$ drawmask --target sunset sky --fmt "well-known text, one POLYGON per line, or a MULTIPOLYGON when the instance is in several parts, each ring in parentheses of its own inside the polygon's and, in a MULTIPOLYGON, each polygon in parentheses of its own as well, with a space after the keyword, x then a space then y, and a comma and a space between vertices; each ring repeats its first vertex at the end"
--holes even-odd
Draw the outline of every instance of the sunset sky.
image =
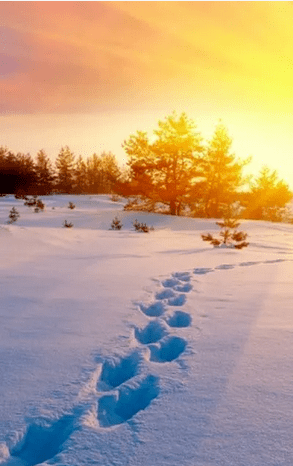
POLYGON ((198 129, 206 139, 210 138, 219 119, 226 125, 233 140, 233 151, 241 157, 254 156, 249 171, 255 174, 264 163, 277 170, 279 175, 293 187, 293 2, 178 2, 0 2, 1 31, 0 126, 0 143, 14 151, 29 152, 33 157, 42 147, 53 160, 62 146, 67 145, 78 155, 89 156, 95 152, 112 151, 122 163, 126 158, 121 143, 137 130, 153 131, 157 122, 175 110, 179 113, 183 111, 198 124, 198 129))

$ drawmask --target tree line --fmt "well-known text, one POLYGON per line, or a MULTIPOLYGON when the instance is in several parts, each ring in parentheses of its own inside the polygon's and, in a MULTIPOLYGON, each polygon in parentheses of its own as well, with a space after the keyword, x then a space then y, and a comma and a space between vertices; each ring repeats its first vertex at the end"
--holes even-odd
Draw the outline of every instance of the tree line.
POLYGON ((158 123, 158 127, 154 132, 154 136, 151 141, 146 132, 139 131, 125 140, 123 146, 129 158, 130 180, 121 184, 120 188, 122 193, 127 194, 131 193, 140 194, 153 201, 168 203, 171 215, 180 215, 187 205, 195 217, 206 217, 221 218, 230 206, 238 204, 242 209, 242 217, 254 219, 266 219, 279 221, 284 214, 283 208, 292 198, 292 193, 286 183, 279 179, 277 172, 264 166, 255 178, 243 175, 243 168, 250 163, 251 159, 240 160, 231 150, 232 141, 225 126, 220 122, 216 127, 212 138, 205 144, 193 121, 184 113, 178 116, 175 112, 158 123))
POLYGON ((61 148, 54 165, 46 154, 44 150, 40 150, 37 155, 35 160, 28 154, 19 153, 15 154, 4 147, 0 147, 0 192, 2 195, 7 194, 15 194, 16 196, 31 195, 35 194, 40 195, 45 195, 53 193, 92 194, 108 193, 112 192, 117 179, 121 177, 122 171, 119 167, 115 157, 111 152, 104 152, 100 155, 94 154, 85 160, 80 155, 77 159, 74 154, 67 145, 61 148))
POLYGON ((121 169, 114 155, 110 152, 104 152, 100 155, 94 154, 85 160, 80 156, 76 158, 68 146, 62 147, 53 165, 43 149, 39 151, 34 161, 29 154, 14 154, 6 148, 0 146, 0 194, 14 194, 18 196, 30 194, 46 195, 52 193, 92 194, 117 193, 126 196, 138 196, 151 202, 153 206, 157 203, 162 203, 168 206, 170 215, 182 215, 188 210, 192 216, 219 218, 233 205, 238 204, 242 210, 241 217, 255 219, 282 220, 285 213, 285 206, 292 198, 292 194, 287 184, 279 178, 277 173, 264 166, 255 178, 243 175, 244 167, 250 163, 250 159, 240 159, 231 151, 232 141, 225 126, 221 122, 216 126, 213 137, 205 143, 194 122, 184 113, 179 116, 174 112, 159 123, 152 138, 141 130, 130 136, 122 145, 128 157, 127 168, 121 169))

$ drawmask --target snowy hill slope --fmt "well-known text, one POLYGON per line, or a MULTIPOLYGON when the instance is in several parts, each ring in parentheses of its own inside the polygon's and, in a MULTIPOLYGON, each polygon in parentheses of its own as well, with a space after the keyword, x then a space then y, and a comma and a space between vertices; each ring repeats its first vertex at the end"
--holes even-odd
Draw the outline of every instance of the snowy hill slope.
POLYGON ((13 197, 0 198, 0 464, 7 466, 33 466, 39 464, 125 466, 201 465, 287 466, 292 463, 292 425, 293 411, 292 382, 293 319, 292 314, 292 273, 293 225, 243 221, 242 228, 248 232, 250 245, 246 250, 215 249, 200 240, 201 232, 219 230, 212 220, 183 218, 123 211, 123 203, 114 203, 106 196, 50 196, 45 198, 46 212, 35 213, 13 197), (154 226, 155 231, 148 234, 133 232, 132 222, 136 219, 154 226), (13 225, 4 224, 13 205, 20 211, 20 219, 13 225), (122 231, 109 231, 111 220, 117 215, 124 225, 122 231), (65 219, 75 224, 72 229, 61 228, 65 219), (76 209, 68 210, 68 201, 76 203, 76 209))

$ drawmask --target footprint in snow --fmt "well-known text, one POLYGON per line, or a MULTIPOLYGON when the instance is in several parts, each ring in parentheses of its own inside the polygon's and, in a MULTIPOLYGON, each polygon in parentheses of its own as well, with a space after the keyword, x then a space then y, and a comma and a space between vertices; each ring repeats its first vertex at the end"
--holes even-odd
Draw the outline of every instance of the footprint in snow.
POLYGON ((190 326, 192 321, 192 317, 187 313, 182 311, 175 311, 173 315, 167 318, 166 321, 170 327, 179 328, 189 327, 190 326))
POLYGON ((167 299, 175 296, 176 295, 174 291, 171 288, 167 288, 163 290, 157 293, 156 292, 155 298, 159 300, 167 299))
POLYGON ((110 395, 106 395, 99 399, 98 406, 98 419, 100 426, 106 428, 121 424, 128 421, 139 412, 147 408, 150 404, 160 393, 159 383, 159 378, 149 374, 144 380, 140 381, 138 385, 126 386, 121 387, 115 394, 110 395))
POLYGON ((239 263, 239 266, 250 266, 258 264, 260 262, 251 261, 249 262, 245 262, 239 263))
POLYGON ((76 418, 72 415, 64 416, 54 423, 50 425, 32 424, 29 426, 24 438, 11 451, 11 459, 21 460, 25 466, 34 466, 44 462, 52 458, 57 454, 61 452, 62 447, 65 442, 75 430, 74 422, 76 418))
POLYGON ((114 389, 138 374, 139 372, 140 365, 142 361, 142 356, 137 350, 127 356, 123 357, 115 357, 107 359, 103 364, 100 376, 97 383, 97 391, 106 391, 114 389))
POLYGON ((146 304, 140 303, 139 306, 140 310, 146 315, 150 317, 158 317, 162 315, 165 311, 165 307, 163 303, 160 300, 149 305, 144 305, 146 304))
POLYGON ((174 278, 171 278, 167 279, 162 282, 162 286, 166 288, 173 288, 181 284, 181 283, 178 279, 174 278))
POLYGON ((167 303, 171 306, 181 306, 185 304, 186 300, 186 295, 184 294, 180 294, 176 296, 168 299, 167 303))
POLYGON ((263 262, 265 263, 274 263, 283 262, 286 260, 282 259, 277 259, 273 260, 269 260, 263 262))
POLYGON ((150 353, 150 361, 161 363, 169 362, 173 361, 179 357, 184 351, 186 347, 187 343, 185 339, 175 336, 170 336, 172 337, 167 337, 160 341, 159 343, 150 345, 149 347, 150 353))
MULTIPOLYGON (((167 288, 155 294, 156 299, 161 300, 166 300, 167 298, 167 304, 169 305, 176 306, 180 306, 184 304, 186 300, 186 296, 183 294, 176 294, 171 288, 167 288)), ((190 291, 190 285, 192 289, 192 286, 188 283, 187 283, 183 285, 178 285, 175 287, 178 291, 188 289, 186 290, 190 291)))
POLYGON ((213 271, 213 269, 211 268, 195 268, 193 271, 194 274, 197 275, 201 275, 209 273, 213 271))
POLYGON ((174 289, 176 291, 185 293, 190 292, 193 288, 193 287, 190 283, 186 283, 184 284, 175 286, 174 289))
POLYGON ((175 278, 180 280, 181 281, 185 282, 189 282, 191 278, 190 273, 188 272, 176 272, 172 274, 175 278))
POLYGON ((223 265, 216 266, 215 269, 220 270, 225 270, 232 269, 236 266, 232 264, 221 264, 223 265))
POLYGON ((146 344, 155 343, 165 336, 167 334, 167 330, 165 326, 162 322, 155 320, 155 321, 148 322, 150 323, 143 329, 135 328, 135 337, 139 343, 146 345, 146 344))

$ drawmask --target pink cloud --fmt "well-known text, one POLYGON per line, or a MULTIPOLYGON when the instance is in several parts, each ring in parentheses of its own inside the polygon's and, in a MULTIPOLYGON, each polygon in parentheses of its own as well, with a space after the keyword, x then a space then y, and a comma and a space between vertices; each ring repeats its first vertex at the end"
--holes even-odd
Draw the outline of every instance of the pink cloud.
POLYGON ((150 40, 154 31, 140 20, 132 19, 128 14, 117 11, 107 4, 99 2, 30 2, 18 3, 9 2, 5 5, 0 5, 0 13, 3 18, 4 27, 2 33, 5 45, 5 56, 2 56, 2 75, 5 79, 0 82, 0 89, 2 96, 2 112, 28 112, 81 111, 99 108, 114 103, 121 94, 123 99, 128 87, 132 88, 138 75, 137 84, 147 78, 147 65, 133 53, 133 40, 136 48, 140 42, 142 48, 148 48, 146 38, 150 40))
MULTIPOLYGON (((39 2, 0 2, 0 14, 2 25, 3 54, 0 58, 1 70, 0 88, 2 113, 89 112, 110 108, 130 110, 140 105, 156 105, 160 101, 169 102, 170 98, 185 97, 198 92, 204 100, 212 94, 223 95, 223 100, 231 98, 232 86, 226 82, 238 82, 235 95, 251 85, 257 90, 268 68, 274 92, 276 88, 275 83, 280 83, 279 76, 273 74, 280 68, 278 63, 265 57, 265 68, 261 64, 262 50, 273 56, 281 41, 275 38, 271 54, 269 52, 274 35, 267 39, 265 33, 272 17, 271 5, 245 2, 39 2), (251 13, 257 22, 257 32, 254 31, 251 13)), ((272 31, 284 34, 279 24, 272 25, 272 31)), ((285 77, 287 63, 284 51, 283 67, 285 77)), ((284 35, 281 45, 286 44, 284 35)))

